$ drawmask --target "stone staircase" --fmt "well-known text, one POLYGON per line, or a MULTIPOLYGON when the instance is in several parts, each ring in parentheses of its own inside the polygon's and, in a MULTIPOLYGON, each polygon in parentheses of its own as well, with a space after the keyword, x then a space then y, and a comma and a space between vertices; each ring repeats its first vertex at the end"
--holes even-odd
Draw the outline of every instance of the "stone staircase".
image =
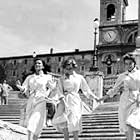
MULTIPOLYGON (((119 133, 118 118, 118 111, 117 113, 118 107, 118 102, 112 102, 110 103, 104 103, 100 105, 94 110, 92 114, 84 114, 82 117, 82 123, 83 129, 81 133, 79 135, 79 140, 125 140, 125 136, 124 135, 119 133)), ((26 99, 19 99, 11 97, 9 100, 9 105, 6 105, 0 106, 0 120, 2 120, 13 123, 13 124, 17 124, 19 123, 20 109, 23 104, 24 104, 25 100, 26 99)), ((63 140, 63 134, 56 131, 57 130, 53 127, 45 127, 42 132, 40 138, 40 140, 63 140)), ((137 140, 140 140, 140 134, 138 131, 137 134, 137 140)), ((72 135, 70 135, 71 139, 72 140, 72 135)))

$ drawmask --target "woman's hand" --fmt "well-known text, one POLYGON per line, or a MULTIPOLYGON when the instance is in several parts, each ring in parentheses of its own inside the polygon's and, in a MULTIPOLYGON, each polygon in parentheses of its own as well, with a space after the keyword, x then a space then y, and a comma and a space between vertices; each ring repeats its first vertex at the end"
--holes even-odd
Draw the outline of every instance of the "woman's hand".
POLYGON ((20 88, 21 87, 21 83, 20 80, 17 80, 16 83, 17 88, 20 88))
POLYGON ((98 102, 100 102, 100 99, 98 97, 94 97, 94 99, 98 102))
POLYGON ((16 82, 16 86, 22 93, 24 90, 24 89, 21 84, 20 80, 17 80, 16 82))
POLYGON ((99 97, 97 97, 97 96, 93 94, 94 95, 90 95, 89 98, 89 99, 93 99, 97 101, 98 103, 99 101, 99 97))
POLYGON ((106 95, 104 96, 98 100, 100 102, 105 100, 109 98, 109 95, 106 95))
POLYGON ((48 81, 47 85, 46 83, 46 88, 47 90, 50 89, 52 90, 56 88, 56 86, 57 82, 52 81, 48 81))

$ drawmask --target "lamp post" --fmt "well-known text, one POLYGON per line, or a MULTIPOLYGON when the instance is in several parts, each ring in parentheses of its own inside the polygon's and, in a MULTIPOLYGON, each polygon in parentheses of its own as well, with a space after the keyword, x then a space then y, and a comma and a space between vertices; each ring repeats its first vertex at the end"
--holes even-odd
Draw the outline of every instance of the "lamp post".
POLYGON ((34 62, 36 57, 37 56, 35 50, 32 55, 33 59, 34 62))
POLYGON ((93 61, 93 69, 97 69, 96 70, 98 69, 98 64, 97 63, 98 59, 96 58, 98 58, 97 54, 98 56, 97 51, 97 46, 96 48, 97 39, 97 30, 99 26, 99 22, 98 18, 95 18, 94 21, 94 48, 93 61))
POLYGON ((115 74, 119 74, 120 70, 119 69, 120 58, 117 58, 117 73, 115 74))

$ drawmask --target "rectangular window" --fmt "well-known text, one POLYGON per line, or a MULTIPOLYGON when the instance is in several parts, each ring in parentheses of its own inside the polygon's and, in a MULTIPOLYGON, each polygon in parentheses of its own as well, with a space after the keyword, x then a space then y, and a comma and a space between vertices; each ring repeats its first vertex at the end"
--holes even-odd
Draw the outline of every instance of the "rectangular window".
POLYGON ((16 60, 14 60, 14 65, 16 65, 16 60))
POLYGON ((62 72, 61 71, 59 67, 58 69, 58 73, 62 72))
POLYGON ((15 70, 14 72, 13 70, 13 76, 17 75, 16 74, 15 70))
POLYGON ((80 71, 85 71, 85 66, 81 66, 80 69, 80 71))
POLYGON ((85 69, 85 66, 82 66, 82 71, 86 70, 85 69))
POLYGON ((25 59, 25 64, 27 64, 27 59, 25 59))
POLYGON ((51 58, 47 57, 47 63, 49 63, 50 59, 51 58))
POLYGON ((61 57, 60 58, 59 56, 58 61, 61 62, 61 57))

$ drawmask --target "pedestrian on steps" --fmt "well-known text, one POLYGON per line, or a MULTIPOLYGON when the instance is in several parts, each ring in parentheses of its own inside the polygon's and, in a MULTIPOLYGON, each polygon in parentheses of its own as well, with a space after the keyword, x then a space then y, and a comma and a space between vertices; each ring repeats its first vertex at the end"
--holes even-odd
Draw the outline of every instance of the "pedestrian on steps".
POLYGON ((88 98, 92 98, 98 100, 98 97, 95 96, 90 89, 84 77, 81 75, 75 72, 75 70, 77 67, 76 61, 72 58, 69 58, 64 62, 63 67, 64 72, 63 75, 58 83, 59 90, 62 94, 64 96, 61 96, 60 101, 57 105, 56 110, 56 112, 52 121, 53 125, 57 128, 57 130, 64 133, 64 140, 69 140, 69 133, 72 133, 74 138, 74 140, 78 140, 78 134, 81 130, 82 124, 81 126, 82 107, 82 103, 78 92, 80 88, 88 98))
POLYGON ((140 89, 140 70, 136 67, 136 63, 135 58, 132 54, 126 54, 125 56, 124 54, 123 60, 125 68, 126 71, 124 73, 120 74, 113 88, 108 91, 106 95, 101 98, 100 101, 101 101, 114 96, 115 95, 120 93, 121 92, 119 107, 119 124, 120 132, 125 134, 127 139, 128 140, 136 140, 136 129, 140 129, 140 89), (137 111, 137 112, 134 111, 138 110, 137 111))
POLYGON ((34 62, 33 74, 30 75, 26 77, 26 78, 22 85, 21 85, 19 81, 17 81, 16 85, 20 90, 22 93, 27 95, 28 97, 28 99, 26 109, 26 114, 24 123, 28 130, 28 140, 38 140, 38 138, 45 124, 46 116, 47 116, 46 105, 46 100, 49 101, 48 97, 55 87, 56 83, 52 81, 52 77, 50 74, 46 74, 45 67, 45 62, 40 59, 36 59, 34 62))
POLYGON ((2 105, 8 105, 8 101, 9 91, 13 90, 13 88, 8 84, 6 80, 4 80, 2 84, 2 89, 1 102, 2 105))
POLYGON ((2 84, 0 84, 0 98, 1 104, 0 102, 1 106, 3 102, 2 95, 3 91, 2 84))

